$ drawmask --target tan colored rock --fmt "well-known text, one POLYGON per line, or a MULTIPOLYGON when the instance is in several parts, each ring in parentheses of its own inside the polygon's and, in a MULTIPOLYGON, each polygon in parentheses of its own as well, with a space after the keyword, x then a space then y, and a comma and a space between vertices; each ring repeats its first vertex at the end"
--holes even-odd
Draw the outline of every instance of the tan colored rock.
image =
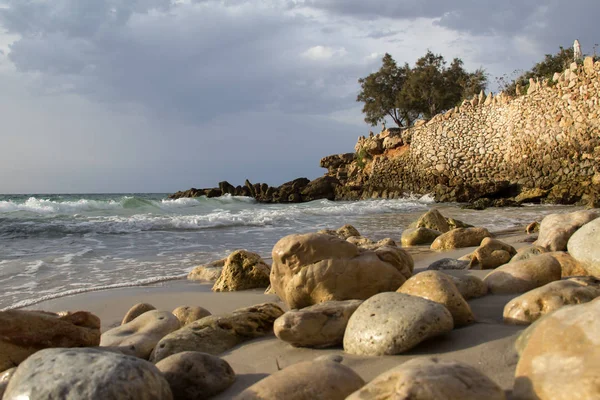
POLYGON ((446 307, 452 315, 454 320, 454 327, 463 326, 472 323, 475 319, 469 305, 465 300, 450 277, 442 272, 434 271, 424 271, 413 276, 406 281, 397 291, 397 292, 420 297, 436 302, 446 307))
POLYGON ((567 244, 571 236, 582 226, 598 218, 598 212, 590 210, 585 210, 564 214, 551 214, 545 217, 541 223, 538 239, 534 244, 538 245, 545 248, 550 251, 563 251, 567 250, 567 244))
POLYGON ((568 253, 566 252, 550 252, 546 253, 554 258, 560 263, 561 267, 561 275, 563 278, 567 277, 580 276, 589 276, 589 274, 580 262, 579 262, 568 253))
POLYGON ((560 265, 556 259, 546 254, 542 254, 522 261, 507 264, 500 267, 489 273, 484 280, 492 294, 514 294, 523 293, 557 280, 561 279, 561 269, 560 265))
POLYGON ((357 229, 351 225, 350 224, 346 224, 340 228, 336 231, 339 236, 344 239, 348 239, 350 237, 356 236, 360 237, 361 236, 357 229))
MULTIPOLYGON (((483 270, 496 268, 509 262, 511 259, 517 252, 512 246, 498 240, 487 237, 481 241, 480 247, 468 256, 470 262, 469 269, 483 270)), ((460 260, 465 259, 461 257, 460 260)))
POLYGON ((450 228, 446 219, 437 209, 431 209, 431 210, 420 216, 418 220, 414 223, 410 225, 410 228, 425 228, 438 231, 442 233, 449 232, 450 228))
POLYGON ((513 395, 516 399, 558 400, 563 399, 600 399, 600 337, 598 333, 600 329, 600 301, 597 299, 591 302, 575 306, 564 307, 548 315, 532 326, 516 367, 513 395))
POLYGON ((383 246, 374 251, 362 249, 346 241, 333 236, 318 234, 284 236, 273 248, 273 263, 271 271, 271 285, 279 297, 291 308, 301 308, 327 301, 358 299, 366 299, 380 292, 397 290, 412 273, 414 264, 411 256, 403 250, 393 246, 383 246))
POLYGON ((125 324, 131 321, 146 312, 157 309, 150 304, 146 303, 138 303, 131 307, 122 320, 121 325, 125 324))
POLYGON ((1 373, 0 374, 0 398, 1 400, 10 380, 17 368, 13 367, 1 373))
POLYGON ((411 228, 407 229, 402 232, 401 241, 403 247, 415 246, 418 245, 431 244, 437 237, 441 235, 439 231, 421 227, 419 228, 411 228))
POLYGON ((180 322, 180 326, 183 327, 199 319, 212 315, 210 312, 202 307, 196 306, 180 306, 173 310, 173 314, 180 322))
POLYGON ((16 366, 32 354, 42 349, 57 347, 65 348, 97 346, 100 341, 100 319, 91 313, 83 311, 59 313, 60 314, 38 311, 11 310, 0 312, 0 372, 16 366))
POLYGON ((257 288, 267 288, 270 283, 269 277, 270 271, 269 267, 258 254, 243 250, 239 250, 230 254, 227 258, 221 274, 211 290, 219 292, 224 291, 236 291, 257 288))
POLYGON ((334 346, 342 344, 345 330, 350 317, 362 302, 361 300, 348 300, 344 301, 331 301, 318 304, 298 310, 292 310, 285 313, 275 321, 274 326, 275 335, 281 340, 287 342, 296 347, 302 347, 321 348, 334 346))
POLYGON ((431 250, 447 250, 467 247, 478 246, 484 238, 492 236, 486 228, 458 228, 443 234, 435 239, 431 246, 431 250))
POLYGON ((531 246, 523 247, 517 250, 517 254, 509 262, 512 263, 525 260, 538 255, 543 254, 549 252, 543 247, 535 245, 531 246))
POLYGON ((195 267, 188 275, 187 278, 188 280, 197 281, 207 281, 212 282, 217 281, 221 274, 227 258, 222 259, 214 261, 208 264, 195 267))
POLYGON ((118 348, 123 348, 126 354, 133 354, 138 358, 148 359, 151 353, 158 341, 168 334, 180 328, 180 322, 171 312, 153 310, 145 313, 130 322, 107 331, 103 333, 100 342, 100 346, 118 348))
POLYGON ((488 286, 479 278, 475 276, 471 275, 453 276, 449 275, 450 277, 465 300, 468 300, 485 296, 488 292, 488 286))
POLYGON ((400 354, 413 348, 423 341, 450 331, 454 328, 452 315, 447 308, 438 303, 420 297, 394 292, 387 292, 378 294, 366 300, 351 316, 345 332, 343 343, 344 351, 351 354, 376 356, 400 354))
POLYGON ((209 316, 196 321, 162 338, 153 351, 151 359, 155 363, 174 354, 186 351, 196 351, 214 355, 218 355, 248 340, 272 334, 274 321, 283 314, 283 310, 277 305, 272 303, 266 303, 239 309, 229 314, 215 315, 209 316))
POLYGON ((474 227, 460 220, 455 219, 448 217, 446 220, 448 224, 450 230, 452 230, 458 228, 469 228, 474 227))
POLYGON ((600 296, 600 280, 592 277, 579 277, 566 280, 555 281, 538 288, 532 290, 512 300, 505 306, 503 316, 505 322, 509 324, 522 325, 530 324, 544 315, 568 305, 574 305, 589 302, 600 296))
POLYGON ((162 374, 169 384, 172 392, 174 400, 196 400, 209 399, 222 392, 232 385, 235 380, 235 373, 229 364, 224 360, 209 354, 198 352, 182 352, 170 356, 156 363, 156 367, 162 374))
POLYGON ((580 263, 581 267, 585 269, 589 275, 600 278, 600 219, 598 220, 594 220, 584 225, 572 235, 568 242, 568 246, 569 254, 580 263))
POLYGON ((246 389, 235 400, 271 400, 275 399, 296 400, 344 400, 350 394, 362 387, 365 383, 361 377, 348 367, 336 362, 325 360, 317 360, 310 362, 303 362, 292 365, 267 377, 246 389))
POLYGON ((346 400, 382 400, 386 399, 427 400, 505 400, 506 398, 503 390, 492 380, 475 368, 467 364, 455 361, 439 360, 435 358, 416 358, 403 363, 399 366, 380 375, 356 392, 349 396, 346 400))
POLYGON ((527 234, 531 234, 539 232, 540 226, 539 222, 535 221, 526 226, 526 230, 525 230, 527 234))

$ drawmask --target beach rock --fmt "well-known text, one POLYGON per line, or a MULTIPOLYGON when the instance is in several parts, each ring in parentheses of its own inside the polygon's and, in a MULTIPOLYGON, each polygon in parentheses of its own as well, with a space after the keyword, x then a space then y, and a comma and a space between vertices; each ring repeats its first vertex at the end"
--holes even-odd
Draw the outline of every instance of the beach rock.
POLYGON ((209 316, 196 321, 162 338, 155 348, 151 358, 152 362, 157 362, 171 355, 186 351, 196 351, 214 355, 218 355, 248 340, 272 334, 274 321, 283 314, 283 310, 272 302, 239 309, 229 314, 215 315, 209 316))
POLYGON ((7 387, 9 382, 17 368, 13 367, 1 373, 0 374, 0 399, 2 399, 2 397, 7 387))
POLYGON ((350 317, 363 302, 360 300, 348 300, 344 301, 331 301, 318 304, 298 310, 292 310, 287 312, 277 319, 274 324, 274 331, 276 336, 280 339, 296 347, 304 347, 321 348, 339 345, 343 342, 344 333, 350 317))
POLYGON ((527 225, 527 226, 525 230, 527 234, 531 234, 539 232, 540 227, 540 223, 536 221, 535 221, 527 225))
POLYGON ((592 277, 578 277, 566 280, 556 281, 530 291, 512 300, 505 306, 503 315, 505 323, 519 325, 526 325, 535 321, 544 315, 568 305, 574 305, 589 302, 600 296, 600 280, 592 277))
POLYGON ((10 381, 3 398, 5 400, 18 400, 22 399, 35 400, 60 399, 115 400, 125 399, 154 400, 169 400, 173 398, 168 383, 155 366, 147 361, 134 357, 91 348, 69 349, 57 348, 42 350, 31 356, 20 365, 10 381))
POLYGON ((362 388, 348 397, 347 400, 381 400, 385 399, 444 400, 506 400, 504 392, 497 384, 477 369, 467 364, 455 361, 441 360, 434 358, 416 358, 403 363, 403 364, 378 376, 362 388))
POLYGON ((441 235, 441 232, 436 230, 421 227, 419 228, 411 228, 407 229, 402 232, 401 241, 403 247, 406 247, 418 245, 431 244, 437 237, 441 235))
POLYGON ((138 303, 131 307, 122 320, 121 325, 125 324, 131 321, 144 313, 149 311, 156 310, 156 308, 150 304, 146 303, 138 303))
POLYGON ((172 311, 173 315, 180 321, 180 326, 183 327, 199 319, 212 315, 210 312, 202 307, 196 306, 181 306, 172 311))
POLYGON ((217 281, 221 274, 227 258, 222 259, 214 261, 210 263, 205 265, 201 265, 196 267, 188 274, 187 279, 194 281, 210 281, 212 282, 217 281))
POLYGON ((516 399, 537 399, 541 400, 574 399, 600 399, 600 373, 599 375, 600 344, 597 332, 600 332, 600 301, 597 299, 591 302, 579 305, 564 307, 541 319, 532 325, 516 368, 513 394, 516 399))
POLYGON ((347 224, 336 230, 336 232, 338 236, 344 239, 348 239, 350 237, 359 237, 361 236, 358 230, 353 226, 349 224, 347 224))
POLYGON ((425 228, 443 233, 450 231, 450 228, 446 219, 437 209, 432 209, 419 217, 417 221, 409 226, 411 228, 425 228))
POLYGON ((468 228, 473 227, 473 226, 462 221, 448 217, 446 220, 448 224, 449 228, 449 230, 452 230, 458 228, 468 228))
POLYGON ((472 323, 475 319, 469 305, 465 300, 450 277, 443 273, 436 271, 426 271, 417 274, 408 279, 396 292, 424 298, 440 304, 447 308, 453 316, 455 327, 462 326, 472 323))
POLYGON ((569 253, 565 252, 550 252, 545 254, 552 256, 559 262, 561 266, 561 275, 564 279, 566 277, 579 276, 588 276, 590 275, 580 262, 573 258, 569 253))
POLYGON ((571 236, 582 226, 598 218, 598 212, 590 210, 587 210, 564 214, 551 214, 545 217, 541 223, 538 239, 535 244, 545 248, 550 251, 563 251, 567 250, 567 244, 571 236))
POLYGON ((220 276, 213 286, 212 290, 217 292, 226 291, 236 291, 257 288, 267 288, 270 282, 269 280, 270 268, 262 259, 258 254, 243 250, 239 250, 230 254, 226 261, 220 276))
POLYGON ((362 387, 365 383, 363 379, 350 368, 339 363, 325 359, 316 359, 315 361, 303 362, 291 365, 261 380, 248 388, 234 399, 239 400, 270 400, 275 399, 298 400, 344 400, 349 395, 362 387))
POLYGON ((428 266, 427 270, 463 270, 468 268, 470 261, 466 260, 458 260, 450 258, 444 258, 434 262, 428 266))
POLYGON ((449 276, 453 281, 459 291, 465 300, 468 300, 485 296, 488 292, 488 286, 479 278, 475 276, 471 275, 463 275, 458 277, 449 275, 449 276))
POLYGON ((548 252, 548 250, 543 247, 535 245, 524 247, 517 250, 517 254, 508 262, 513 263, 525 260, 548 252))
POLYGON ((545 254, 543 254, 529 259, 504 265, 491 272, 484 278, 484 282, 488 285, 489 291, 493 294, 512 294, 523 293, 544 285, 553 281, 560 280, 561 276, 561 270, 560 263, 554 258, 545 254))
POLYGON ((496 268, 509 262, 511 259, 517 252, 512 246, 498 240, 487 237, 482 240, 480 246, 472 253, 468 257, 470 261, 468 269, 484 270, 496 268))
POLYGON ((467 247, 478 246, 484 238, 492 236, 486 228, 458 228, 443 234, 435 239, 431 246, 431 250, 447 250, 467 247))
POLYGON ((383 246, 374 251, 361 249, 353 244, 334 236, 310 233, 302 235, 291 235, 279 240, 272 250, 273 262, 271 273, 271 284, 278 296, 291 308, 301 308, 327 301, 358 299, 366 299, 379 292, 394 291, 412 274, 414 264, 411 256, 402 249, 391 246, 383 246))
POLYGON ((570 255, 575 259, 580 262, 582 267, 591 275, 600 278, 600 218, 588 223, 575 232, 569 240, 568 243, 568 250, 570 255))
POLYGON ((365 301, 350 318, 343 340, 344 350, 350 354, 363 355, 390 355, 399 354, 409 350, 416 346, 421 342, 432 337, 451 331, 454 326, 452 314, 444 306, 429 300, 419 297, 400 293, 389 292, 377 294, 365 301))
POLYGON ((180 328, 180 322, 171 312, 153 310, 145 313, 130 322, 107 331, 103 333, 100 342, 100 346, 122 348, 126 348, 126 352, 140 358, 148 359, 152 351, 158 342, 166 335, 180 328))
POLYGON ((385 238, 376 242, 374 242, 368 239, 368 242, 359 243, 362 241, 360 240, 357 242, 353 240, 356 237, 351 237, 346 240, 357 245, 360 249, 365 250, 377 251, 381 248, 388 247, 398 247, 395 241, 390 238, 385 238))
POLYGON ((168 357, 156 363, 156 367, 163 375, 169 384, 172 392, 174 400, 199 400, 208 399, 222 392, 233 384, 236 377, 234 372, 230 365, 224 360, 209 354, 198 352, 189 351, 175 354, 168 357))
POLYGON ((56 347, 86 347, 97 346, 100 341, 100 318, 88 312, 80 311, 72 313, 68 312, 58 314, 49 312, 16 310, 0 311, 0 372, 16 366, 32 354, 42 349, 56 347))

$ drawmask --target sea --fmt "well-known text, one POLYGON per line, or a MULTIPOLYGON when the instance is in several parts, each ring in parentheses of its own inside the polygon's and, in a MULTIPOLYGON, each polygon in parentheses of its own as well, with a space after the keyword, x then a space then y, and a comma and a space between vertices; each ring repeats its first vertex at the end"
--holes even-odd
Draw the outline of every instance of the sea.
POLYGON ((296 233, 313 232, 324 228, 335 229, 347 224, 355 226, 363 236, 376 240, 389 237, 399 242, 402 231, 422 213, 435 206, 446 215, 495 231, 513 228, 541 219, 544 215, 562 210, 560 206, 534 206, 518 208, 487 209, 483 211, 463 210, 452 204, 435 204, 430 196, 408 196, 402 199, 337 202, 322 200, 298 204, 261 204, 248 197, 186 198, 171 200, 164 194, 32 194, 28 195, 0 195, 0 310, 29 306, 44 300, 85 292, 114 288, 155 284, 185 277, 195 266, 225 257, 234 250, 245 249, 258 253, 269 262, 272 247, 284 236, 296 233))

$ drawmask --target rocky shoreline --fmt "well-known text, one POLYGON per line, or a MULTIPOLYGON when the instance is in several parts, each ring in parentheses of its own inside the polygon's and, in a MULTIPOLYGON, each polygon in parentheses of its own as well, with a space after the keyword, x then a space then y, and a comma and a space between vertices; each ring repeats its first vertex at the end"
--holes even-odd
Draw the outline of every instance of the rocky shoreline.
MULTIPOLYGON (((600 235, 600 216, 596 209, 546 216, 539 225, 539 234, 528 234, 523 241, 516 241, 444 216, 435 209, 424 214, 401 234, 402 248, 391 237, 376 242, 363 236, 352 226, 282 237, 273 248, 271 266, 249 250, 235 251, 224 260, 196 268, 187 278, 214 281, 212 296, 231 296, 254 288, 266 291, 262 301, 224 311, 224 297, 199 305, 198 291, 190 291, 192 303, 166 311, 163 301, 158 309, 148 301, 134 305, 117 324, 103 327, 104 319, 89 311, 61 312, 14 310, 0 312, 0 389, 4 400, 62 398, 113 399, 188 399, 209 398, 321 400, 409 398, 454 399, 516 399, 597 398, 600 394, 595 366, 600 349, 591 334, 600 328, 600 256, 597 245, 600 235), (416 259, 410 249, 415 244, 454 261, 416 259), (289 355, 282 367, 276 353, 289 355), (264 369, 267 362, 269 374, 256 374, 264 369), (454 252, 462 249, 459 259, 454 252)), ((110 303, 94 302, 95 310, 111 309, 110 303)), ((183 299, 168 292, 169 305, 183 299)))

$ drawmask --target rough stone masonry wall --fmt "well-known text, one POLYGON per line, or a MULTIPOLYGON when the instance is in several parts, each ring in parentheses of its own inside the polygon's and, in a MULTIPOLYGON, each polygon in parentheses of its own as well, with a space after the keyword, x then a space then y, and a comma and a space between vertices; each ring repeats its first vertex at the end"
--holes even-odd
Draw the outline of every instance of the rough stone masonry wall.
MULTIPOLYGON (((527 94, 514 98, 504 95, 495 96, 482 94, 454 109, 406 131, 401 135, 410 137, 409 150, 395 154, 393 148, 375 156, 364 172, 364 197, 376 196, 393 197, 403 190, 424 193, 432 190, 439 184, 451 186, 474 183, 506 180, 525 188, 539 188, 557 191, 568 191, 580 197, 586 194, 598 169, 600 154, 600 63, 587 58, 582 66, 573 65, 562 74, 555 74, 552 83, 531 80, 527 94)), ((370 146, 374 140, 386 140, 378 136, 358 139, 357 149, 370 146)))

